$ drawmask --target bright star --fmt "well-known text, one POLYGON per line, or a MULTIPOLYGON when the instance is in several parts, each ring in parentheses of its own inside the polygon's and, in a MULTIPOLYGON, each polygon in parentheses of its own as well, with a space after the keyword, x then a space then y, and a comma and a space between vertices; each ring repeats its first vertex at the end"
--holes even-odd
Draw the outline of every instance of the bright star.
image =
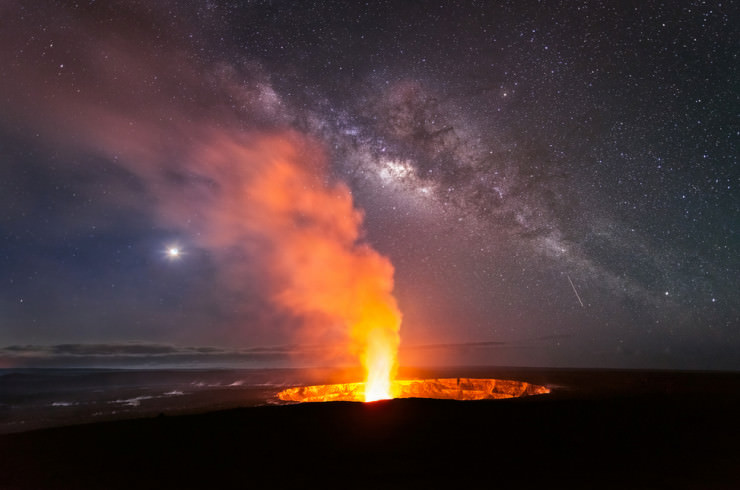
POLYGON ((179 257, 181 253, 180 249, 177 247, 172 247, 168 248, 167 253, 168 257, 174 259, 179 257))

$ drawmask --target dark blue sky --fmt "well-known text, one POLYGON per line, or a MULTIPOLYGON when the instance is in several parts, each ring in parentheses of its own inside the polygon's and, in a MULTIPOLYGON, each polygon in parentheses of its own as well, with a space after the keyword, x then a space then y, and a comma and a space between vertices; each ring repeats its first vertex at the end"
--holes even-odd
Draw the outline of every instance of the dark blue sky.
POLYGON ((4 71, 0 85, 0 364, 43 364, 52 358, 68 364, 122 363, 185 358, 253 362, 310 358, 317 339, 305 336, 305 319, 275 304, 274 273, 259 226, 259 209, 232 184, 263 164, 225 158, 249 147, 270 159, 264 135, 289 134, 308 142, 305 166, 327 165, 326 186, 349 185, 356 208, 364 210, 364 240, 395 266, 395 295, 402 313, 402 362, 693 369, 738 369, 740 345, 738 144, 740 21, 736 2, 416 2, 250 2, 240 6, 224 2, 93 2, 1 3, 0 61, 4 71), (164 252, 174 244, 184 252, 176 261, 164 252))

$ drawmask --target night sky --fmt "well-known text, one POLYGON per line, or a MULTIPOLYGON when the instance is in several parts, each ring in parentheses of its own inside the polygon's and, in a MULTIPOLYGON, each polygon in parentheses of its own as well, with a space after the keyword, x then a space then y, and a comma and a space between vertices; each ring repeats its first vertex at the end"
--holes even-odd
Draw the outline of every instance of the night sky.
POLYGON ((262 230, 273 225, 245 188, 288 153, 310 177, 307 187, 347 193, 364 216, 359 242, 387 257, 395 269, 395 296, 403 313, 401 364, 464 364, 691 369, 740 369, 740 168, 738 164, 740 133, 740 15, 735 1, 642 1, 354 2, 334 1, 169 2, 1 1, 0 13, 0 367, 215 362, 255 366, 326 363, 326 337, 307 335, 306 319, 275 302, 274 235, 262 230))

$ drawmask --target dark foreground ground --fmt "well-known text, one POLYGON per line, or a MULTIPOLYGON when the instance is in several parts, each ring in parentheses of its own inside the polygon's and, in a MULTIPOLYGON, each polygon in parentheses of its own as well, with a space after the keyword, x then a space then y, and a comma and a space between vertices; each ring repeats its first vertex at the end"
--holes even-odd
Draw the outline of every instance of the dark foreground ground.
POLYGON ((533 382, 550 382, 555 388, 551 395, 499 401, 463 402, 412 399, 383 401, 370 404, 334 403, 255 407, 184 416, 169 416, 58 428, 0 436, 0 489, 328 488, 460 488, 473 485, 486 488, 723 488, 740 489, 740 376, 734 374, 579 372, 533 372, 527 373, 533 382))

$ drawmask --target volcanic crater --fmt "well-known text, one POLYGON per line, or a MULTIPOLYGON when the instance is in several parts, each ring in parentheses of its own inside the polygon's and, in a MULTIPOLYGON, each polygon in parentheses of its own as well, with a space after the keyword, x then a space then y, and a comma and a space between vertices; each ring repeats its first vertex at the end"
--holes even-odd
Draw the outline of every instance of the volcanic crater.
MULTIPOLYGON (((464 378, 438 378, 430 379, 395 380, 391 383, 391 398, 428 398, 435 399, 468 400, 503 399, 551 393, 548 387, 521 381, 498 379, 464 378)), ((366 401, 364 381, 354 383, 345 383, 295 387, 286 389, 278 393, 277 397, 282 401, 295 402, 366 401)))

